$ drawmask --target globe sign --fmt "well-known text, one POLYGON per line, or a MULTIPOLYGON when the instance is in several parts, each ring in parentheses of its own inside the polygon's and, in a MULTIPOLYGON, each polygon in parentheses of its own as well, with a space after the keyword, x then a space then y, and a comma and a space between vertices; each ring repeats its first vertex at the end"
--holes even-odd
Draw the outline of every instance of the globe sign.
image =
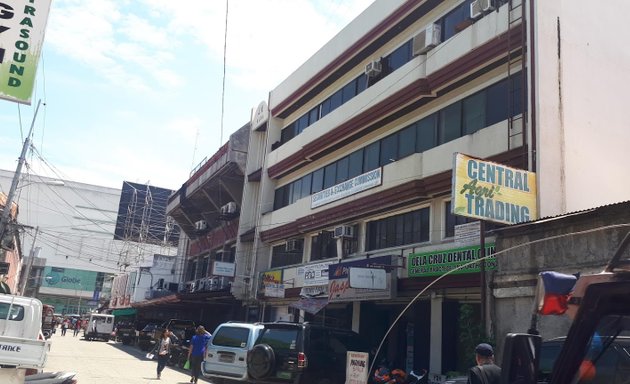
POLYGON ((57 284, 60 280, 60 276, 57 274, 50 274, 45 277, 46 282, 47 280, 48 285, 53 285, 57 284))

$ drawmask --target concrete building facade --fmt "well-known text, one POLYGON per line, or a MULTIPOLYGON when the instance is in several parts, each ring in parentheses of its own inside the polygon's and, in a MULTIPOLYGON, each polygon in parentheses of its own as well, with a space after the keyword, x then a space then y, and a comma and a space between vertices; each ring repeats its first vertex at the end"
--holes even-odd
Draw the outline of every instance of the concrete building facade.
MULTIPOLYGON (((583 2, 495 1, 422 1, 382 0, 372 5, 273 90, 253 113, 236 258, 237 275, 231 292, 249 305, 252 316, 264 320, 316 321, 351 328, 366 336, 376 347, 387 332, 383 353, 398 366, 426 367, 435 374, 461 370, 470 365, 465 332, 477 323, 476 336, 495 337, 496 324, 484 304, 489 299, 479 269, 471 268, 435 281, 438 272, 451 269, 451 257, 475 259, 480 251, 479 242, 455 243, 454 227, 471 220, 451 213, 453 154, 460 153, 537 173, 537 217, 556 215, 628 199, 627 180, 619 177, 621 164, 616 157, 629 137, 619 110, 600 118, 592 109, 608 110, 620 105, 617 97, 591 97, 606 83, 606 94, 622 93, 627 75, 619 72, 619 62, 627 64, 627 58, 606 59, 616 52, 607 32, 600 34, 584 27, 596 21, 578 9, 583 2), (382 268, 385 282, 372 290, 347 276, 351 268, 382 268), (603 186, 596 195, 583 193, 587 174, 603 186), (599 83, 584 72, 588 67, 605 71, 599 83), (413 299, 413 303, 392 329, 395 319, 413 299), (430 268, 422 264, 432 259, 430 268)), ((614 29, 622 27, 613 11, 604 13, 614 29)), ((489 232, 484 244, 488 252, 495 250, 495 237, 489 232)), ((498 266, 495 259, 485 265, 490 274, 498 266)))

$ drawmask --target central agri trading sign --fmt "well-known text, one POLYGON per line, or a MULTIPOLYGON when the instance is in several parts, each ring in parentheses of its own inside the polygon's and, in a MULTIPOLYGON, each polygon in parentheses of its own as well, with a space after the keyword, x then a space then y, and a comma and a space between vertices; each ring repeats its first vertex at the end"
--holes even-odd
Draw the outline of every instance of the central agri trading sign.
POLYGON ((452 200, 452 213, 458 215, 507 224, 514 224, 537 219, 536 196, 536 182, 535 173, 508 167, 503 165, 474 158, 456 152, 454 158, 452 200))
POLYGON ((30 104, 38 62, 44 38, 44 34, 50 6, 50 0, 13 0, 11 1, 0 1, 0 98, 30 104))

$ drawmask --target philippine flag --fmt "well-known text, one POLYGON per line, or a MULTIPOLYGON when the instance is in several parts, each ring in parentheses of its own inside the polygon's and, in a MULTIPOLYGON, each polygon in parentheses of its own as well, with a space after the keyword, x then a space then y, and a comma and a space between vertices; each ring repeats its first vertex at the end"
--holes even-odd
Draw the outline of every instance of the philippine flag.
POLYGON ((540 273, 538 279, 538 312, 543 315, 559 315, 565 313, 568 307, 568 300, 578 278, 578 276, 549 271, 540 273))

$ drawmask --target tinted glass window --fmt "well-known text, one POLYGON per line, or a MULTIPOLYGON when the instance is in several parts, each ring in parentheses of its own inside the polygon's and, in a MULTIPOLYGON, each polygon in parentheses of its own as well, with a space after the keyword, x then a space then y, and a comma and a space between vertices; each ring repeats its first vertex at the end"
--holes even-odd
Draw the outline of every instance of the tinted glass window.
POLYGON ((327 231, 323 231, 316 236, 312 237, 311 250, 311 255, 310 260, 312 261, 336 257, 337 254, 336 249, 336 239, 333 238, 333 232, 327 231))
POLYGON ((302 184, 301 193, 301 197, 305 197, 310 195, 311 191, 311 184, 312 174, 306 174, 301 180, 302 184))
POLYGON ((311 193, 315 193, 321 191, 323 188, 323 183, 324 169, 322 168, 317 170, 312 173, 312 184, 311 193))
POLYGON ((342 89, 342 103, 345 103, 351 99, 355 96, 356 96, 356 82, 352 80, 349 84, 345 85, 342 89))
POLYGON ((330 111, 332 112, 342 104, 342 90, 340 90, 331 96, 330 101, 330 111))
POLYGON ((388 73, 390 73, 401 67, 412 59, 412 44, 411 40, 410 40, 398 48, 390 54, 387 58, 388 69, 388 73))
POLYGON ((462 30, 469 25, 470 15, 470 4, 473 0, 466 0, 443 18, 442 23, 443 29, 442 27, 443 41, 448 39, 454 35, 462 30))
POLYGON ((464 134, 471 134, 485 127, 485 92, 480 92, 467 98, 463 102, 463 122, 464 134))
POLYGON ((381 144, 380 165, 382 166, 386 165, 398 159, 398 138, 396 133, 387 137, 381 140, 381 144))
POLYGON ((366 225, 368 234, 367 247, 370 250, 393 247, 408 244, 429 241, 429 226, 430 212, 429 208, 422 208, 422 209, 411 212, 393 216, 383 219, 370 222, 366 225))
POLYGON ((286 194, 286 190, 288 190, 284 187, 281 187, 275 190, 274 203, 274 210, 276 210, 281 208, 287 205, 287 203, 285 200, 286 194))
POLYGON ((286 251, 286 245, 282 244, 283 245, 274 246, 272 249, 271 268, 279 267, 298 264, 302 262, 303 256, 302 247, 295 251, 286 251))
POLYGON ((278 328, 270 328, 263 331, 257 343, 260 344, 269 344, 273 349, 280 350, 295 350, 297 346, 299 334, 299 329, 295 328, 288 328, 284 329, 278 328))
POLYGON ((295 127, 293 123, 285 128, 281 131, 281 143, 285 143, 287 142, 295 136, 295 135, 294 131, 295 127))
POLYGON ((399 149, 399 158, 401 159, 414 153, 415 152, 416 138, 416 125, 412 123, 412 125, 404 129, 399 133, 398 137, 399 141, 398 145, 399 149))
POLYGON ((348 180, 349 164, 349 159, 350 158, 346 157, 341 159, 336 162, 337 165, 336 170, 336 183, 340 183, 344 181, 348 180))
POLYGON ((416 152, 421 153, 436 146, 437 145, 436 134, 436 130, 437 114, 433 114, 421 120, 417 124, 416 152))
POLYGON ((473 220, 459 215, 455 215, 451 213, 451 202, 449 201, 445 203, 445 232, 444 237, 454 237, 454 229, 456 225, 464 224, 473 220))
POLYGON ((212 340, 212 344, 218 346, 246 348, 250 332, 250 330, 246 328, 226 326, 223 326, 214 334, 212 340))
POLYGON ((318 121, 319 117, 319 106, 318 106, 314 108, 309 112, 308 124, 311 125, 318 121))
POLYGON ((379 158, 380 146, 380 142, 377 141, 365 147, 364 152, 363 172, 367 172, 375 169, 379 167, 379 163, 380 157, 379 158))
POLYGON ((301 192, 302 186, 302 181, 301 179, 296 181, 291 184, 291 203, 295 202, 301 198, 302 190, 301 192))
POLYGON ((323 184, 324 189, 328 188, 336 184, 336 163, 332 163, 324 168, 324 186, 323 184))
POLYGON ((461 136, 461 102, 457 102, 441 110, 439 113, 440 124, 439 124, 440 144, 446 143, 458 138, 461 136))
POLYGON ((321 104, 321 116, 322 118, 329 113, 330 113, 331 109, 331 100, 332 99, 328 98, 321 104))
POLYGON ((363 173, 363 149, 356 151, 349 155, 349 165, 348 178, 352 178, 357 176, 363 173))
POLYGON ((506 81, 502 81, 493 85, 486 89, 486 124, 489 126, 506 119, 508 115, 508 87, 506 81))
POLYGON ((308 114, 306 114, 299 118, 296 123, 296 134, 298 134, 302 132, 307 126, 308 128, 308 114))

